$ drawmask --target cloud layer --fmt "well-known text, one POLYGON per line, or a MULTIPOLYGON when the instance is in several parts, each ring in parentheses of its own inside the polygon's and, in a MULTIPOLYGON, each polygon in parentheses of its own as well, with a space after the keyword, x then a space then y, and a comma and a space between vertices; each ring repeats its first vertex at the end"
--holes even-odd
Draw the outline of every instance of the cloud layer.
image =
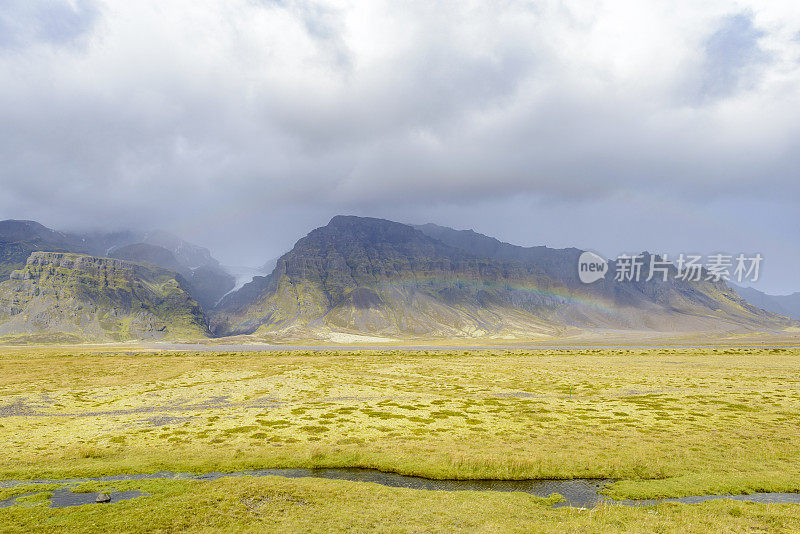
MULTIPOLYGON (((641 198, 674 214, 711 201, 772 203, 800 197, 800 9, 790 1, 643 2, 639 1, 444 1, 178 0, 172 1, 12 0, 0 15, 0 215, 43 219, 52 223, 187 227, 213 241, 223 231, 253 234, 253 225, 269 225, 277 215, 296 214, 298 227, 337 212, 404 212, 434 220, 440 207, 470 206, 528 196, 540 202, 607 205, 620 198, 641 198)), ((486 215, 473 214, 474 226, 492 226, 486 215)), ((273 247, 283 246, 282 236, 272 239, 273 247)))

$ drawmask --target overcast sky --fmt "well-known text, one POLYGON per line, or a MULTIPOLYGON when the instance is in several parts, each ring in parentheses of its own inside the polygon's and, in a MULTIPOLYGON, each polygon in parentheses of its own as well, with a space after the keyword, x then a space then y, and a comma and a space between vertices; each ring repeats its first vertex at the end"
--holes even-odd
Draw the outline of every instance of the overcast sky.
POLYGON ((0 0, 0 218, 34 219, 54 228, 164 228, 208 247, 225 263, 257 265, 288 250, 297 239, 338 213, 377 216, 405 222, 433 222, 480 231, 522 245, 579 246, 613 256, 621 252, 761 253, 765 257, 760 288, 777 294, 800 290, 800 3, 795 0, 702 1, 690 0, 483 1, 125 0, 0 0))

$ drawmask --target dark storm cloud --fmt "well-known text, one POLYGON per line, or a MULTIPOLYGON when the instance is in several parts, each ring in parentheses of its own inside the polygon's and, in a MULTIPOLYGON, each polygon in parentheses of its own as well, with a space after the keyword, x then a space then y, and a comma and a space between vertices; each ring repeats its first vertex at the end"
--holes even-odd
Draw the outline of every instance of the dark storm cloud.
MULTIPOLYGON (((691 227, 713 228, 713 217, 765 219, 764 206, 800 197, 800 183, 796 179, 800 150, 800 22, 787 5, 621 2, 379 2, 215 0, 159 2, 6 1, 0 13, 0 217, 35 218, 53 226, 166 227, 213 247, 232 262, 256 264, 280 253, 310 228, 341 212, 484 227, 496 232, 497 211, 523 210, 516 218, 507 216, 509 237, 527 216, 532 226, 549 228, 539 243, 601 241, 593 249, 624 249, 597 229, 563 222, 552 228, 546 220, 571 209, 594 214, 617 206, 618 214, 605 214, 611 225, 626 225, 623 213, 630 199, 682 224, 693 209, 699 212, 691 227), (728 207, 704 216, 702 208, 715 200, 728 207)), ((666 236, 667 226, 634 225, 643 241, 673 244, 666 236)), ((792 242, 792 231, 776 227, 775 234, 792 242)), ((687 240, 698 231, 680 231, 687 240)))

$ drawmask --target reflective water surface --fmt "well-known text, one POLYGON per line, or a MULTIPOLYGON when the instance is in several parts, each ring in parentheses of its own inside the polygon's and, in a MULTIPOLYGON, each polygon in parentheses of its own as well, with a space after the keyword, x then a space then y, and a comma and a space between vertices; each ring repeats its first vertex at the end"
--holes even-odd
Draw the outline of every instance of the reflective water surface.
MULTIPOLYGON (((373 483, 391 487, 433 491, 479 491, 522 492, 542 497, 558 494, 563 497, 563 501, 555 505, 588 508, 604 503, 631 506, 643 506, 669 502, 693 504, 715 499, 731 499, 741 501, 764 503, 800 503, 800 493, 758 493, 747 495, 709 495, 678 498, 616 501, 607 498, 599 493, 611 480, 603 479, 580 479, 562 480, 558 479, 524 480, 439 480, 381 472, 373 469, 351 468, 332 468, 327 469, 267 469, 229 473, 215 472, 201 474, 162 472, 148 474, 118 475, 102 477, 55 480, 42 479, 23 481, 0 481, 0 487, 10 487, 34 483, 72 485, 91 481, 108 482, 132 480, 167 479, 190 480, 216 480, 223 477, 264 476, 278 476, 290 478, 319 478, 373 483)), ((99 493, 73 493, 68 486, 54 491, 50 501, 52 507, 75 506, 94 503, 99 493)), ((110 492, 111 504, 144 495, 137 491, 110 492)), ((21 495, 0 502, 0 507, 15 505, 21 495)), ((33 495, 40 492, 24 494, 33 495)))

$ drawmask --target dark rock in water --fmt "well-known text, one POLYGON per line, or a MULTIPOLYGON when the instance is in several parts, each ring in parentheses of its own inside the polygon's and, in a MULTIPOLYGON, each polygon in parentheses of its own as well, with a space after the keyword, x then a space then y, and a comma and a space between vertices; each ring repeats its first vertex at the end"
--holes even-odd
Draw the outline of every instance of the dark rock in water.
POLYGON ((111 501, 111 497, 110 495, 105 493, 100 493, 97 497, 95 501, 97 503, 107 503, 111 501))

